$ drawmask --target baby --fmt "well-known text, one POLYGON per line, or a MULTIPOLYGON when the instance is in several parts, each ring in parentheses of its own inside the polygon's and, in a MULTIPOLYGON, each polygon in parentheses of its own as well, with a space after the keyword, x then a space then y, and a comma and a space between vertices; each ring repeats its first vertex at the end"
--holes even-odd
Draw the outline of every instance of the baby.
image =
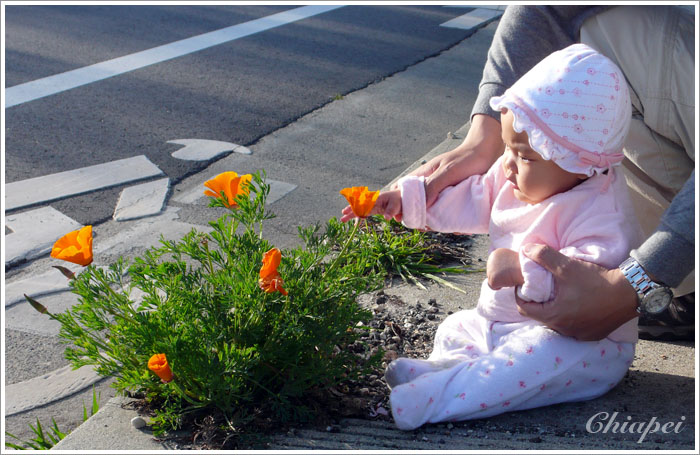
MULTIPOLYGON (((630 321, 599 342, 583 342, 560 334, 518 313, 515 295, 526 301, 546 302, 557 293, 550 273, 522 253, 531 244, 546 244, 569 256, 611 268, 619 266, 639 238, 623 175, 612 169, 623 159, 622 145, 629 128, 632 107, 623 74, 611 61, 584 44, 575 44, 542 60, 501 96, 490 99, 492 108, 501 111, 502 136, 506 151, 485 174, 471 177, 443 191, 433 206, 427 208, 423 177, 407 176, 398 181, 399 190, 380 193, 372 214, 400 214, 406 227, 446 232, 488 233, 491 241, 487 273, 476 308, 452 314, 438 327, 431 356, 426 360, 399 358, 389 365, 384 376, 391 389, 391 410, 397 426, 402 429, 414 429, 426 423, 482 418, 506 412, 598 397, 613 388, 624 376, 633 359, 637 338, 636 319, 630 321)), ((350 207, 343 209, 343 221, 354 217, 350 207)))

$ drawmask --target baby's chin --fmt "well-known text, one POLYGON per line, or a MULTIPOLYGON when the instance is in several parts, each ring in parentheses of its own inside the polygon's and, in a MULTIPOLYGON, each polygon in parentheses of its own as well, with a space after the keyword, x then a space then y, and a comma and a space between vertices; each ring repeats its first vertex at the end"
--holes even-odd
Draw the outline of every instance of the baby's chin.
POLYGON ((508 181, 511 186, 513 190, 514 197, 518 200, 525 203, 532 204, 532 205, 537 204, 541 202, 547 198, 536 198, 523 192, 514 182, 508 181))

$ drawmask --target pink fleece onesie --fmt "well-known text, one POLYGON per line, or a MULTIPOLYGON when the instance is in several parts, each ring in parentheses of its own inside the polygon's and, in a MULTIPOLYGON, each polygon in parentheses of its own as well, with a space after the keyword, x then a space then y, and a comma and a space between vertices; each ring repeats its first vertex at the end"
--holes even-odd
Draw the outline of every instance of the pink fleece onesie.
MULTIPOLYGON (((450 316, 439 326, 430 360, 442 362, 450 367, 431 371, 416 371, 413 380, 395 387, 391 393, 391 406, 396 425, 402 429, 414 429, 427 422, 452 421, 486 417, 505 412, 563 402, 590 399, 607 392, 621 380, 632 361, 637 337, 636 319, 628 322, 600 342, 582 342, 562 335, 517 313, 513 287, 493 291, 484 280, 476 309, 461 311, 450 316)), ((486 174, 472 177, 444 190, 434 205, 427 210, 423 177, 407 176, 400 180, 403 222, 407 227, 457 233, 488 233, 491 241, 490 249, 507 248, 518 251, 525 283, 519 291, 522 296, 534 301, 548 301, 554 292, 551 273, 520 253, 523 245, 530 243, 546 244, 569 256, 613 268, 625 259, 638 236, 623 176, 617 172, 609 183, 607 176, 597 174, 566 192, 557 194, 537 204, 528 204, 515 198, 512 185, 505 179, 500 157, 486 174)))
POLYGON ((636 319, 628 322, 599 342, 584 342, 562 335, 518 313, 514 293, 526 300, 542 302, 550 300, 556 292, 551 273, 523 255, 522 248, 528 244, 547 244, 565 255, 609 268, 616 268, 641 240, 622 174, 613 169, 623 159, 622 146, 629 128, 631 113, 629 93, 622 73, 611 61, 584 44, 576 44, 547 56, 501 96, 490 99, 493 110, 507 109, 513 113, 513 131, 527 133, 530 148, 568 172, 590 177, 576 186, 533 205, 516 199, 513 187, 504 174, 501 157, 484 175, 474 176, 442 191, 436 203, 427 209, 423 177, 407 176, 400 180, 403 222, 407 227, 457 233, 489 233, 492 249, 507 248, 518 252, 524 283, 521 287, 492 290, 484 279, 476 308, 452 314, 438 328, 429 360, 397 359, 389 365, 385 376, 392 387, 391 406, 396 425, 402 429, 414 429, 425 423, 479 418, 562 402, 592 399, 608 391, 622 379, 633 359, 637 336, 636 319))

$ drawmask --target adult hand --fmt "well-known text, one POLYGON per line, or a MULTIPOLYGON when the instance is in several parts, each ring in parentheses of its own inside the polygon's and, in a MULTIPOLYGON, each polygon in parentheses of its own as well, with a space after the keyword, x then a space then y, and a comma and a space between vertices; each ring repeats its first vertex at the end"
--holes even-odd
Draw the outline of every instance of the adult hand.
POLYGON ((543 303, 525 302, 515 294, 519 312, 523 315, 541 322, 560 333, 584 341, 602 340, 621 325, 637 316, 637 294, 619 269, 610 270, 591 263, 567 257, 547 245, 532 245, 523 249, 524 254, 554 274, 555 298, 551 301, 543 303))
POLYGON ((432 159, 411 174, 426 177, 425 183, 427 208, 433 205, 441 191, 447 187, 452 186, 473 175, 485 173, 503 152, 504 146, 501 137, 501 126, 499 121, 487 115, 479 114, 473 117, 468 133, 464 141, 456 148, 432 159))

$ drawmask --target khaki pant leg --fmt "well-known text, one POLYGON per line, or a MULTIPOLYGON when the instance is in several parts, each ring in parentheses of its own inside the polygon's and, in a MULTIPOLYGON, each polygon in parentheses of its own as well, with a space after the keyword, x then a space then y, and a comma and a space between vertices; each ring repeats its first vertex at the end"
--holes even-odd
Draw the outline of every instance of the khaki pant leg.
MULTIPOLYGON (((654 6, 626 6, 612 8, 585 21, 581 29, 581 41, 609 57, 621 68, 628 82, 633 108, 633 118, 624 149, 626 158, 623 167, 637 216, 646 237, 654 232, 664 211, 690 175, 694 167, 695 139, 695 53, 694 16, 688 9, 654 4, 654 6)), ((694 271, 673 291, 677 295, 683 295, 694 291, 694 271)))

